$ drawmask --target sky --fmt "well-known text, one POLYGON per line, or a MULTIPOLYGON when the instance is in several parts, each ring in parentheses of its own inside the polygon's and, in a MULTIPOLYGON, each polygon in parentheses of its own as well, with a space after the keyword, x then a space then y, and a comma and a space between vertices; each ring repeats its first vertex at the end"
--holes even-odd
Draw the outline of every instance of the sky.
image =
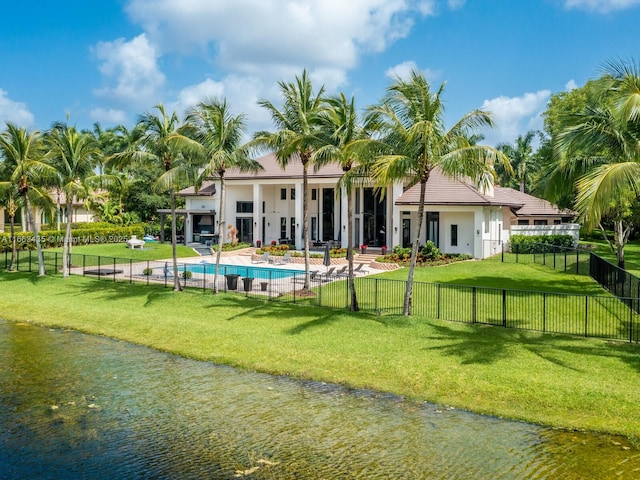
POLYGON ((497 127, 484 133, 486 144, 510 143, 530 129, 542 129, 542 114, 551 95, 575 88, 600 75, 606 62, 620 60, 638 62, 638 26, 640 22, 640 0, 133 0, 63 1, 35 0, 28 2, 2 2, 0 20, 0 131, 7 121, 32 129, 44 130, 66 118, 79 128, 91 129, 96 121, 104 128, 122 124, 132 128, 140 115, 160 103, 182 116, 188 107, 208 98, 225 97, 235 113, 247 114, 248 135, 257 130, 274 130, 268 114, 257 102, 266 99, 280 106, 278 81, 290 82, 306 68, 316 88, 324 85, 329 94, 353 95, 362 110, 380 100, 395 77, 405 77, 413 68, 422 72, 436 90, 444 82, 445 120, 449 126, 471 110, 482 109, 492 112, 497 127))

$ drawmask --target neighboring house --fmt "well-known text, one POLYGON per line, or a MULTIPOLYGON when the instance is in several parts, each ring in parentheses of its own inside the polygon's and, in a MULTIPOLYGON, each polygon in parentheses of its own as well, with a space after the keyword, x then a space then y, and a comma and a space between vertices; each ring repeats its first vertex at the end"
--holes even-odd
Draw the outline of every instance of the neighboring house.
MULTIPOLYGON (((543 222, 550 226, 566 223, 576 217, 574 212, 557 209, 548 202, 510 188, 496 187, 482 193, 471 181, 446 177, 440 170, 434 169, 427 184, 425 199, 425 217, 420 242, 433 241, 444 253, 465 253, 479 259, 495 254, 501 242, 507 242, 514 226, 526 223, 541 228, 543 222)), ((274 242, 302 246, 302 165, 292 161, 285 170, 279 166, 273 154, 258 158, 265 170, 257 174, 244 173, 231 169, 226 172, 226 223, 238 229, 238 239, 243 242, 268 244, 274 242)), ((377 247, 410 246, 416 233, 420 185, 415 185, 407 189, 399 183, 387 187, 383 197, 370 185, 356 188, 353 193, 354 231, 354 245, 377 247)), ((335 241, 346 247, 347 203, 345 193, 337 190, 336 184, 343 172, 337 165, 328 165, 317 170, 308 169, 310 243, 335 241)), ((197 194, 192 187, 179 193, 185 197, 186 208, 179 213, 185 216, 185 243, 216 241, 218 199, 216 181, 206 182, 197 194)), ((162 210, 161 216, 169 212, 162 210)))
MULTIPOLYGON (((88 204, 83 200, 78 199, 74 197, 72 204, 72 210, 68 212, 66 206, 66 197, 63 191, 59 193, 53 190, 50 195, 54 209, 51 213, 46 212, 38 208, 34 208, 34 219, 39 229, 44 224, 55 224, 58 220, 62 223, 66 223, 69 218, 72 223, 87 223, 100 220, 98 214, 90 208, 88 204)), ((24 232, 32 229, 27 223, 27 215, 20 211, 17 216, 16 223, 20 224, 24 232)), ((9 227, 9 223, 5 213, 5 209, 0 207, 0 233, 9 227)))

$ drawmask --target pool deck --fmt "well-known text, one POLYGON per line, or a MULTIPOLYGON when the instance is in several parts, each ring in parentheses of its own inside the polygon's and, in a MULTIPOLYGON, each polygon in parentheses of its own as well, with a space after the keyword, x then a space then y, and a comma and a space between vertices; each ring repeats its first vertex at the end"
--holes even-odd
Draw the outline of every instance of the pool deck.
MULTIPOLYGON (((129 264, 103 265, 99 271, 94 267, 84 270, 80 267, 72 268, 70 273, 82 275, 90 274, 105 279, 112 279, 116 281, 132 281, 169 285, 173 285, 173 275, 165 276, 165 265, 169 266, 169 270, 172 274, 172 258, 159 260, 139 262, 129 264), (151 269, 151 275, 144 275, 144 269, 151 269)), ((296 263, 292 262, 281 264, 263 262, 259 263, 252 262, 252 255, 243 255, 225 256, 220 259, 220 264, 233 266, 290 270, 296 270, 303 274, 305 268, 304 263, 296 263)), ((291 278, 271 282, 266 294, 271 295, 282 295, 301 288, 302 278, 298 277, 294 282, 291 278)), ((207 271, 206 279, 202 273, 194 272, 189 280, 180 279, 184 286, 199 288, 212 288, 213 272, 207 271)), ((205 263, 214 265, 216 261, 216 255, 204 255, 177 259, 179 266, 190 264, 196 265, 205 263)), ((322 275, 332 267, 337 271, 346 264, 328 267, 316 264, 310 265, 310 271, 319 271, 322 275)), ((367 265, 366 271, 358 273, 358 277, 384 272, 367 265)), ((317 280, 316 285, 323 284, 339 280, 345 280, 345 276, 339 277, 324 278, 321 282, 317 280)), ((221 273, 218 279, 218 289, 222 291, 226 290, 226 280, 221 273)), ((262 292, 259 279, 255 280, 251 292, 262 292)), ((238 292, 244 293, 241 281, 238 292)))

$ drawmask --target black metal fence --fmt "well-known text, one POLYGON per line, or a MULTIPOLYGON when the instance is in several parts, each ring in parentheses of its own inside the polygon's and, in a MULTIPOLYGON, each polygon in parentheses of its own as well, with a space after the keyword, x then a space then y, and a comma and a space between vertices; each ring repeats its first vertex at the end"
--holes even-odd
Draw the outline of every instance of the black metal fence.
POLYGON ((558 270, 584 275, 590 275, 590 259, 592 254, 589 250, 578 248, 569 248, 546 244, 538 243, 535 247, 534 251, 529 253, 521 253, 516 250, 512 251, 509 244, 502 244, 501 248, 502 262, 509 263, 538 264, 558 270))
MULTIPOLYGON (((500 326, 510 328, 638 342, 640 338, 640 320, 637 297, 590 296, 457 285, 414 282, 412 314, 435 319, 500 326)), ((218 274, 218 290, 264 300, 300 303, 340 309, 349 309, 350 301, 347 282, 344 276, 327 275, 326 267, 319 267, 310 278, 310 292, 303 290, 305 277, 304 272, 281 266, 270 268, 260 265, 241 266, 221 265, 218 274)), ((120 258, 72 254, 70 270, 72 274, 88 276, 105 281, 139 283, 173 288, 174 283, 172 262, 136 261, 120 258)), ((406 281, 369 277, 357 277, 356 284, 359 306, 362 311, 373 312, 379 315, 402 315, 406 281)), ((212 290, 215 274, 215 266, 208 263, 179 263, 178 278, 182 287, 200 289, 204 292, 212 290)), ((558 252, 554 263, 553 256, 539 257, 536 262, 569 270, 576 268, 580 272, 581 256, 566 255, 577 260, 564 266, 564 255, 558 252)), ((17 269, 21 271, 37 271, 38 265, 35 252, 22 251, 18 257, 17 269)), ((58 272, 62 266, 62 253, 44 251, 47 270, 58 272)), ((620 292, 635 293, 640 287, 635 276, 633 281, 615 282, 611 285, 622 285, 620 292)), ((5 254, 5 268, 9 266, 10 254, 5 254)), ((611 279, 611 274, 603 268, 603 277, 611 279)))

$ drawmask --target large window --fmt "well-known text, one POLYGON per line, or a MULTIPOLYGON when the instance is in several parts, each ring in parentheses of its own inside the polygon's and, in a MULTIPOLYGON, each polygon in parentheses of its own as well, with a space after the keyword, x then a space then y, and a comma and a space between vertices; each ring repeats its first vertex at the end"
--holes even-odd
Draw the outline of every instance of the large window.
POLYGON ((453 246, 457 246, 458 244, 458 225, 456 224, 452 224, 451 227, 451 245, 453 246))
POLYGON ((548 224, 547 220, 534 220, 534 225, 546 225, 548 224))
POLYGON ((242 201, 238 201, 237 203, 236 201, 236 212, 239 213, 253 213, 253 202, 242 201))
POLYGON ((291 217, 290 220, 290 236, 289 238, 293 241, 295 241, 296 230, 295 227, 295 217, 291 217))
POLYGON ((286 188, 281 188, 281 191, 280 196, 281 200, 286 200, 286 192, 287 192, 286 188))
POLYGON ((283 239, 287 238, 287 221, 286 217, 281 217, 280 222, 280 238, 283 239))
POLYGON ((296 196, 295 191, 296 193, 295 188, 291 188, 290 191, 290 198, 291 200, 295 200, 296 196))

